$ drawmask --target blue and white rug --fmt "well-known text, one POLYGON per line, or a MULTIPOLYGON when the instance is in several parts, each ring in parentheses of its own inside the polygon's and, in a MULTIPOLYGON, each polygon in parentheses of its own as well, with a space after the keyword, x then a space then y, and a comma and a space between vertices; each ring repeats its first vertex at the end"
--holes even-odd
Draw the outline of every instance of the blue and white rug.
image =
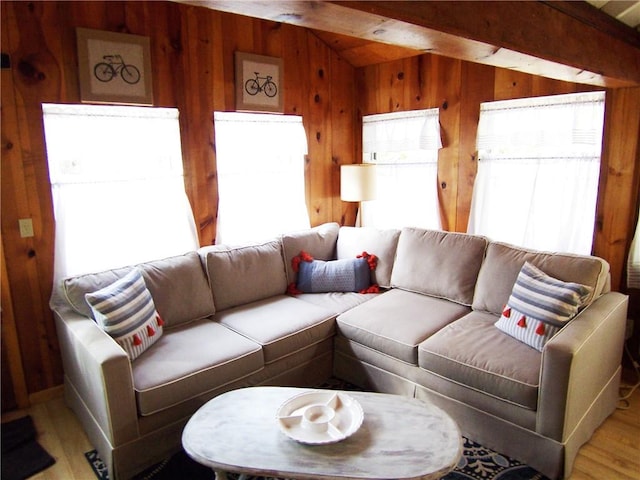
MULTIPOLYGON (((534 469, 516 460, 487 448, 473 441, 463 437, 463 455, 455 469, 440 480, 550 480, 534 469)), ((133 480, 214 480, 215 476, 212 470, 193 461, 185 452, 181 451, 170 458, 150 468, 136 476, 133 480)), ((95 472, 98 480, 109 480, 107 469, 95 450, 84 454, 95 472)), ((343 380, 332 377, 317 388, 360 391, 360 388, 343 380)), ((292 480, 269 477, 258 477, 248 476, 246 480, 292 480)), ((226 475, 231 480, 238 480, 239 475, 230 473, 226 475)))
POLYGON ((454 470, 445 476, 442 480, 465 480, 469 479, 478 480, 549 480, 547 477, 527 465, 485 447, 464 437, 463 455, 454 470))
MULTIPOLYGON (((532 468, 506 456, 485 447, 463 437, 464 443, 463 455, 455 469, 441 479, 443 480, 550 480, 532 468)), ((199 464, 192 460, 183 452, 179 452, 172 457, 135 477, 135 480, 213 480, 215 476, 212 470, 199 464)), ((106 468, 94 449, 93 450, 84 454, 95 472, 97 480, 109 480, 108 473, 106 468)), ((269 477, 251 477, 247 480, 282 480, 269 477)), ((238 474, 228 474, 229 480, 237 480, 238 474)))

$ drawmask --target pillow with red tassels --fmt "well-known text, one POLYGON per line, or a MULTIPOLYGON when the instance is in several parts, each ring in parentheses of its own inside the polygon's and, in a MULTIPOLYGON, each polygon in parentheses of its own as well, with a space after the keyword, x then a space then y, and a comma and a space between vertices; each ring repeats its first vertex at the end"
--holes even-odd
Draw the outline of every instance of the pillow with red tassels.
POLYGON ((125 350, 133 361, 139 356, 162 336, 164 323, 157 311, 151 295, 139 270, 134 268, 127 275, 110 285, 95 292, 86 294, 85 297, 93 312, 98 325, 108 334, 125 350))
POLYGON ((304 250, 298 255, 292 258, 292 269, 297 275, 297 281, 288 286, 288 293, 294 295, 306 293, 347 292, 370 293, 379 293, 379 286, 371 283, 371 273, 377 265, 377 256, 364 252, 355 258, 328 261, 316 260, 304 250))
POLYGON ((591 287, 575 283, 561 281, 546 274, 532 264, 525 262, 519 273, 508 301, 504 308, 501 316, 495 325, 502 331, 536 349, 542 351, 546 342, 550 339, 577 314, 591 292, 591 287))

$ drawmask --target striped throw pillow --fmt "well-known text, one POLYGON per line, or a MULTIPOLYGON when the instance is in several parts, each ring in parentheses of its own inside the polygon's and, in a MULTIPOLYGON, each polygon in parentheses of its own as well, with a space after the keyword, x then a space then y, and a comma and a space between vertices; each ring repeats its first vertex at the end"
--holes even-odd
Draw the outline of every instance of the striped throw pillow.
POLYGON ((526 262, 519 273, 508 301, 496 325, 499 329, 541 352, 546 342, 574 317, 591 293, 591 287, 575 283, 561 281, 549 276, 533 265, 526 262))
POLYGON ((85 297, 93 312, 96 320, 103 330, 111 336, 128 354, 133 361, 163 335, 163 322, 155 307, 152 297, 139 270, 134 268, 127 275, 110 285, 98 291, 86 294, 85 297))

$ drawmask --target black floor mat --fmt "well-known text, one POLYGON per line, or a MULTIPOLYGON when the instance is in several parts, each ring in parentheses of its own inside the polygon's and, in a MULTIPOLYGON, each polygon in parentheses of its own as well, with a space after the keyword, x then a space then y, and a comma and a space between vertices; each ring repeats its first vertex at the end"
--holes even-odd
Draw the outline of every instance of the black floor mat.
POLYGON ((37 434, 31 417, 27 416, 1 424, 1 480, 23 480, 41 471, 54 464, 55 460, 36 440, 37 434))

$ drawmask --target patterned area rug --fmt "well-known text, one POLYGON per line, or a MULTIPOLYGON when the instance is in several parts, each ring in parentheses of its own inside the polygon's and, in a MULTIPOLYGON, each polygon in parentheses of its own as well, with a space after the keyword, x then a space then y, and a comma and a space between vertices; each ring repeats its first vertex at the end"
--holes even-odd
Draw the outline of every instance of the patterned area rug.
MULTIPOLYGON (((550 480, 534 469, 516 460, 484 447, 464 437, 463 455, 455 469, 440 480, 550 480)), ((136 476, 133 480, 177 480, 181 479, 196 480, 214 480, 215 476, 212 470, 193 461, 185 452, 181 451, 170 458, 150 468, 136 476)), ((98 480, 109 480, 107 469, 95 450, 84 453, 94 471, 98 480)), ((361 391, 362 389, 345 381, 335 378, 330 378, 317 388, 327 388, 336 390, 361 391)), ((247 476, 245 480, 294 480, 269 477, 259 477, 247 476)), ((226 475, 231 480, 238 480, 240 475, 230 473, 226 475)))
MULTIPOLYGON (((506 456, 484 447, 464 437, 464 447, 463 456, 454 470, 442 478, 442 480, 549 480, 548 478, 530 467, 506 456)), ((192 460, 183 452, 179 452, 166 461, 160 463, 135 477, 135 480, 170 480, 186 478, 190 480, 214 480, 215 476, 212 470, 199 464, 192 460)), ((85 454, 93 469, 98 480, 109 480, 106 468, 98 456, 95 449, 85 454)), ((246 480, 282 480, 270 477, 255 477, 249 476, 246 480)), ((232 480, 238 480, 239 474, 228 474, 228 478, 232 480)))

